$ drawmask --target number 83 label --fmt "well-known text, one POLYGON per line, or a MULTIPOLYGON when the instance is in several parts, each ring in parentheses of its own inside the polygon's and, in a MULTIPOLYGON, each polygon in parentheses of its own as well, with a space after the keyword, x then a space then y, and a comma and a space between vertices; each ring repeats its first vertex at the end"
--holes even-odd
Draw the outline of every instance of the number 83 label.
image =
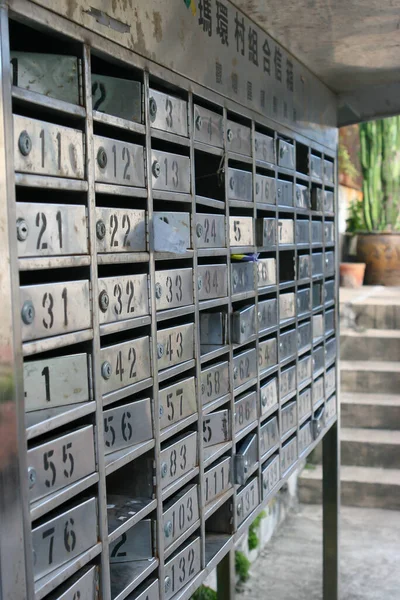
POLYGON ((176 441, 171 443, 161 451, 161 466, 162 488, 164 488, 171 483, 195 467, 197 462, 196 457, 196 453, 197 434, 194 432, 187 435, 185 434, 179 437, 176 441))

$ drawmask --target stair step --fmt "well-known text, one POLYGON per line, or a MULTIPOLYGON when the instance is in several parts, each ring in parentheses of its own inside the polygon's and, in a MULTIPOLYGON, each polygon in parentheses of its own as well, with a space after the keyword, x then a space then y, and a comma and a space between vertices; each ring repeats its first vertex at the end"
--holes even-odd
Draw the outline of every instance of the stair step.
POLYGON ((400 394, 374 394, 351 392, 341 393, 341 423, 342 427, 369 428, 392 430, 400 429, 400 394))
POLYGON ((400 469, 400 431, 392 430, 367 429, 357 428, 342 428, 340 433, 341 445, 341 464, 365 467, 377 467, 391 469, 400 469))
POLYGON ((355 358, 358 360, 394 361, 400 359, 400 330, 368 329, 362 331, 351 329, 341 329, 340 336, 340 346, 341 358, 344 360, 351 360, 355 358))
POLYGON ((400 329, 400 288, 396 287, 372 286, 364 286, 358 290, 344 289, 340 289, 340 311, 342 324, 346 324, 346 326, 351 326, 355 324, 360 327, 380 329, 400 329))
MULTIPOLYGON (((392 469, 384 469, 368 467, 342 466, 340 471, 341 481, 341 501, 343 505, 351 506, 400 510, 400 470, 392 469)), ((319 465, 312 469, 305 468, 298 479, 300 502, 312 504, 322 503, 322 467, 319 465)))
POLYGON ((341 388, 343 392, 360 392, 383 393, 383 392, 396 394, 400 389, 400 362, 382 361, 371 361, 345 360, 340 362, 340 374, 341 388))

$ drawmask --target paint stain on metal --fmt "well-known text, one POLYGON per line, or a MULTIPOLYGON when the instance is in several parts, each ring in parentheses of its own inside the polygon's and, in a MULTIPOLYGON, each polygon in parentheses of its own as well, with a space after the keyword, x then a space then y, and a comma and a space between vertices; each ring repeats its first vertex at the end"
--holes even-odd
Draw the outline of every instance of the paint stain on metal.
POLYGON ((94 18, 96 22, 100 24, 116 31, 120 33, 130 33, 130 26, 110 16, 106 13, 95 8, 91 7, 90 10, 84 11, 90 16, 94 18))
POLYGON ((154 37, 159 44, 162 40, 163 35, 162 30, 162 18, 160 12, 156 11, 153 11, 153 28, 154 37))
POLYGON ((145 55, 147 54, 146 43, 145 37, 142 26, 141 21, 139 18, 138 10, 135 8, 134 12, 135 14, 136 38, 135 48, 138 53, 145 55))

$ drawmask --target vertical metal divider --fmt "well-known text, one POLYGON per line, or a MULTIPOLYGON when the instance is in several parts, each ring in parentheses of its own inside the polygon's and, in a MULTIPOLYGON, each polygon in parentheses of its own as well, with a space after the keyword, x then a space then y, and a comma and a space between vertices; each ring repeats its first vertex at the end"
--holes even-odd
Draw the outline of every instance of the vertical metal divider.
MULTIPOLYGON (((322 232, 323 254, 323 268, 322 291, 321 297, 322 303, 323 332, 324 348, 324 385, 326 378, 326 340, 325 317, 325 293, 326 271, 326 247, 325 224, 325 179, 323 176, 322 181, 322 209, 323 207, 322 216, 322 232)), ((326 402, 325 388, 324 391, 324 406, 326 402)), ((321 159, 322 169, 323 167, 323 156, 322 154, 321 159)))
POLYGON ((197 209, 196 202, 195 167, 194 132, 194 110, 193 93, 189 91, 188 106, 188 124, 190 143, 190 181, 192 201, 191 222, 191 233, 193 252, 193 289, 195 310, 194 317, 195 321, 194 326, 194 346, 196 367, 196 395, 198 416, 197 427, 197 445, 199 472, 198 479, 198 490, 200 525, 201 551, 201 567, 203 570, 206 566, 205 547, 205 516, 204 479, 204 459, 203 436, 203 409, 201 401, 201 371, 200 322, 199 304, 198 293, 198 260, 196 226, 196 213, 197 209))
POLYGON ((160 599, 164 599, 164 535, 162 525, 162 515, 163 511, 162 498, 161 466, 160 451, 160 434, 159 413, 160 415, 158 372, 157 343, 157 321, 155 287, 156 282, 155 271, 154 237, 153 224, 153 203, 151 169, 152 160, 150 119, 149 110, 149 73, 145 70, 144 75, 144 110, 146 145, 145 151, 148 200, 147 205, 148 238, 149 250, 149 291, 151 318, 151 357, 153 381, 153 416, 155 445, 154 454, 156 497, 157 502, 156 513, 156 548, 158 552, 159 565, 158 569, 159 577, 159 591, 160 599))
POLYGON ((297 216, 296 200, 297 164, 297 143, 295 140, 294 145, 294 152, 295 158, 294 162, 293 189, 293 213, 294 231, 294 299, 295 321, 295 335, 297 348, 295 357, 296 367, 296 408, 297 422, 296 426, 297 444, 297 460, 299 457, 299 448, 298 444, 299 436, 299 420, 298 416, 299 398, 299 384, 298 369, 299 359, 298 336, 298 315, 297 306, 299 270, 298 268, 299 260, 296 236, 297 216))
POLYGON ((311 267, 310 290, 310 320, 311 342, 311 348, 310 352, 311 362, 311 417, 313 417, 314 410, 313 409, 313 400, 314 378, 314 355, 313 332, 313 290, 314 286, 313 269, 313 249, 312 226, 312 178, 310 166, 311 154, 311 150, 309 146, 307 149, 307 158, 308 172, 309 184, 308 182, 309 190, 310 205, 309 212, 309 243, 311 258, 311 267))
MULTIPOLYGON (((276 228, 276 248, 275 252, 276 256, 276 289, 277 311, 276 343, 277 357, 277 369, 276 373, 277 377, 278 416, 279 448, 279 471, 280 469, 282 446, 282 438, 281 433, 282 429, 281 416, 281 373, 279 340, 280 338, 280 254, 279 231, 279 207, 277 193, 276 196, 275 210, 276 228)), ((274 135, 276 155, 275 168, 275 188, 277 191, 278 171, 278 135, 275 130, 274 135)), ((280 471, 280 475, 282 478, 282 474, 280 471)))
POLYGON ((32 600, 34 596, 31 525, 29 510, 27 466, 27 445, 26 440, 22 349, 19 310, 19 279, 15 224, 16 220, 15 186, 14 175, 14 150, 8 14, 8 8, 1 3, 0 10, 0 81, 1 85, 0 106, 0 222, 2 233, 0 240, 0 291, 2 295, 2 301, 0 329, 0 345, 2 349, 0 360, 0 366, 2 377, 0 381, 0 421, 7 425, 7 436, 0 443, 3 458, 0 470, 0 598, 18 600, 32 600))
POLYGON ((96 456, 99 474, 98 495, 99 536, 102 544, 101 563, 101 588, 102 600, 109 600, 111 596, 108 535, 106 485, 104 443, 102 394, 100 376, 101 369, 100 348, 100 331, 97 300, 98 296, 98 269, 96 243, 96 209, 94 163, 93 117, 91 85, 91 54, 90 47, 85 44, 83 48, 83 66, 84 100, 86 111, 85 129, 86 145, 86 177, 88 184, 88 212, 90 255, 90 276, 92 300, 92 325, 93 329, 92 356, 93 393, 96 404, 95 425, 96 456))

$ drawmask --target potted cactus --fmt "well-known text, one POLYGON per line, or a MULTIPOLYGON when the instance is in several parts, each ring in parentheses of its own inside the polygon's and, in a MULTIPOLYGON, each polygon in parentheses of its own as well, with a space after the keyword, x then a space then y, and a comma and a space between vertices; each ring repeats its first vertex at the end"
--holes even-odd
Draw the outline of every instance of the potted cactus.
POLYGON ((363 177, 363 189, 362 218, 357 235, 357 258, 359 262, 366 263, 366 269, 364 283, 373 285, 377 284, 386 285, 400 285, 400 216, 399 212, 400 202, 400 117, 393 117, 385 119, 363 123, 359 126, 360 144, 360 159, 363 177))

